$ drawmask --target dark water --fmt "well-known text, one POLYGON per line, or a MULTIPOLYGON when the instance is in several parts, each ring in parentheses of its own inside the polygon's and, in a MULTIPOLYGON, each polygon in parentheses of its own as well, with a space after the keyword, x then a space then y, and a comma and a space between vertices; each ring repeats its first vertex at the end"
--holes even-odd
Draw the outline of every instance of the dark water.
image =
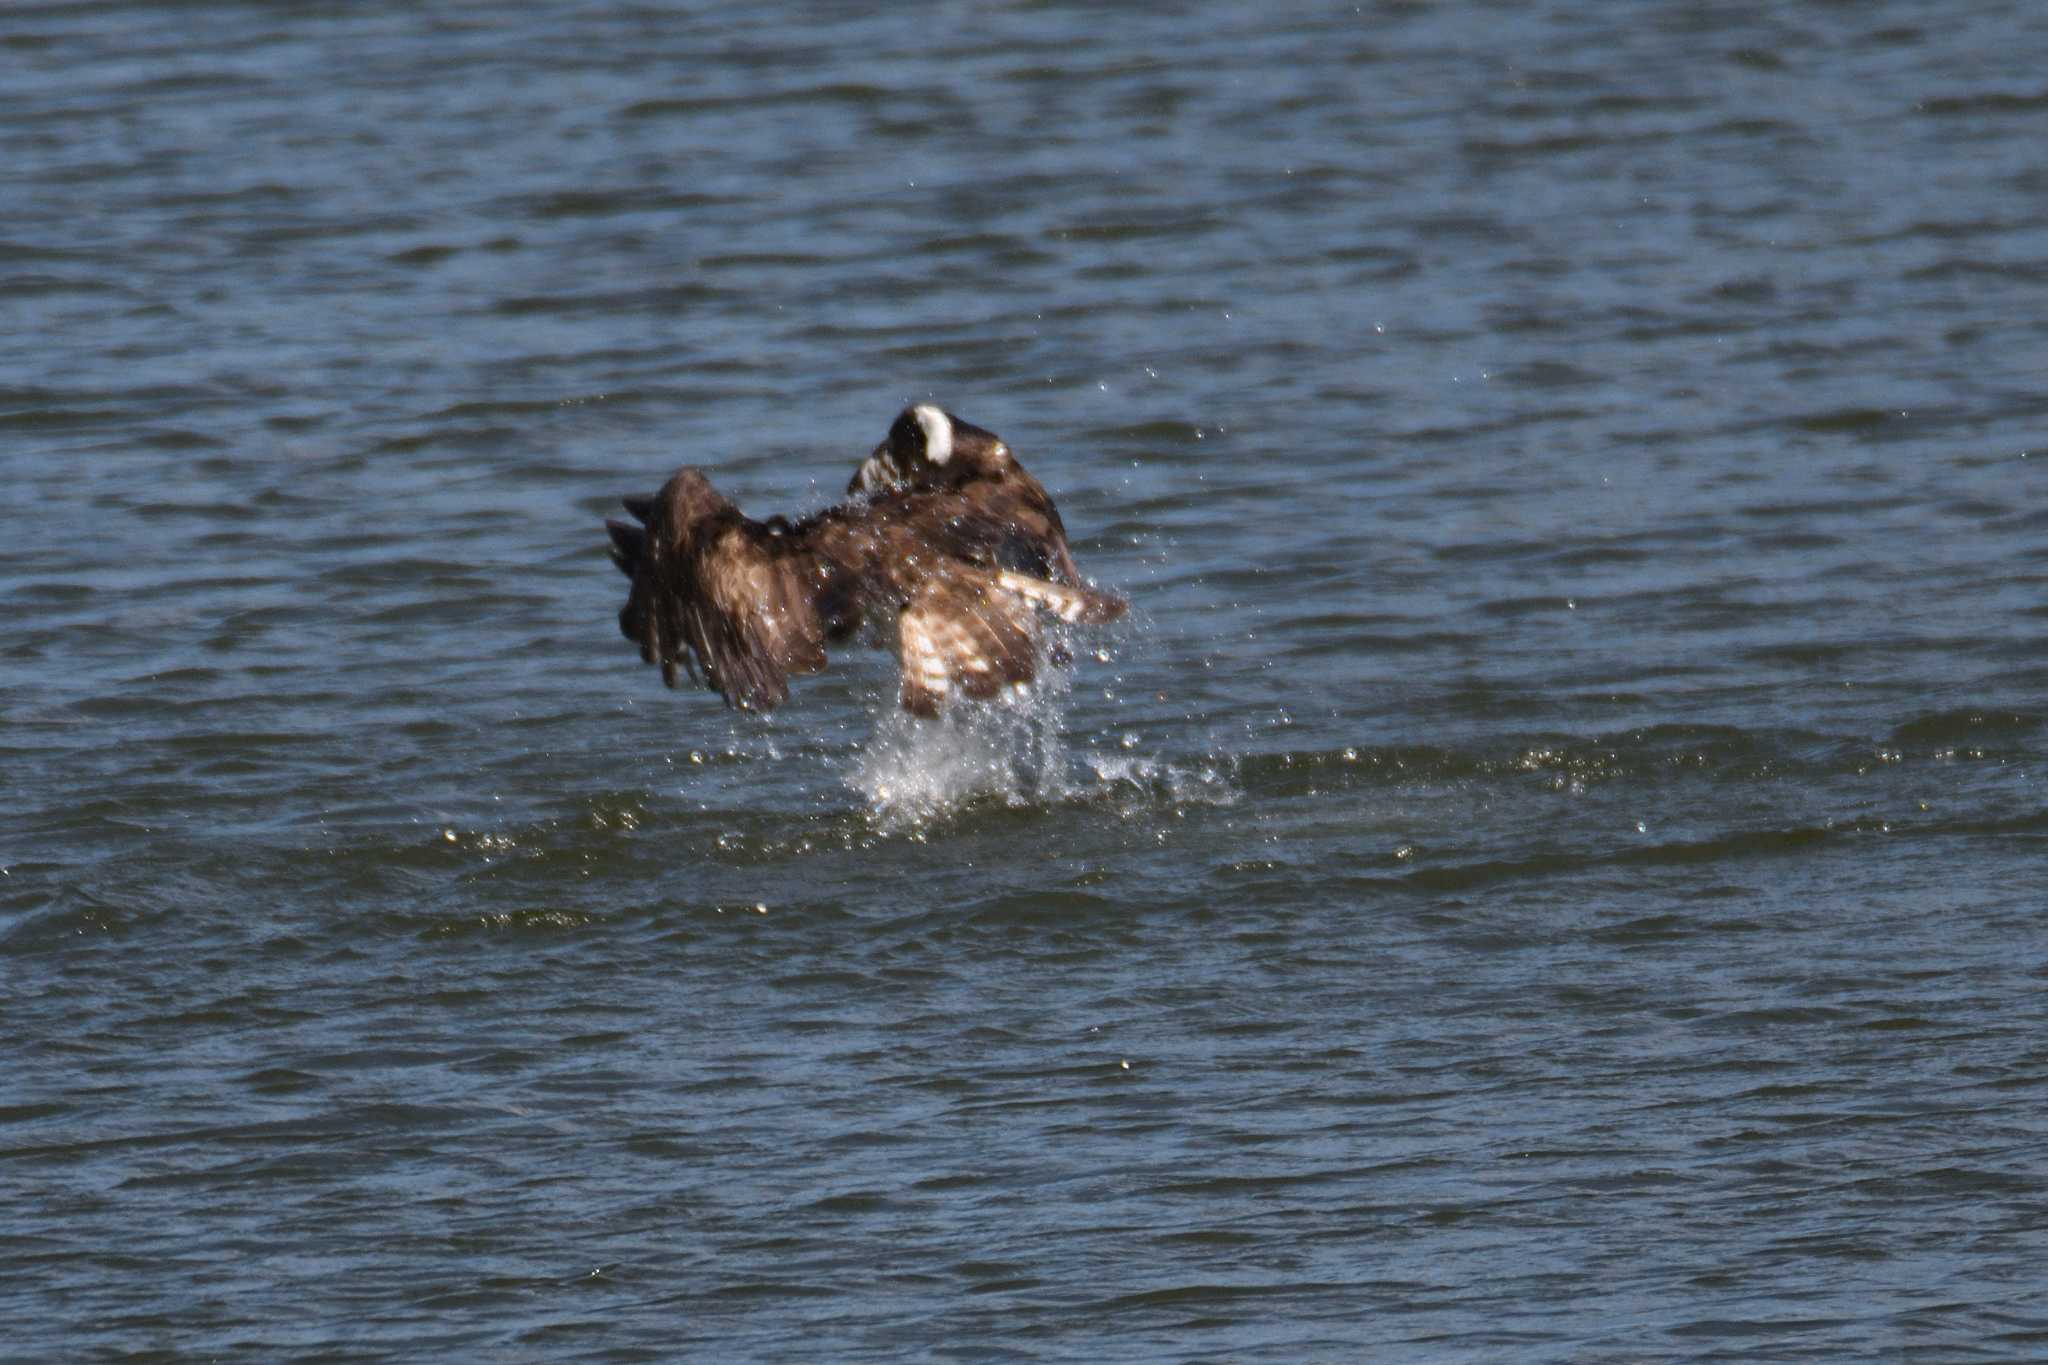
POLYGON ((8 498, 0 587, 0 1331, 9 1359, 2036 1360, 2048 1355, 2048 726, 2047 14, 2028 4, 1578 5, 1524 4, 900 6, 11 5, 0 17, 0 441, 8 498), (885 661, 851 657, 764 724, 659 688, 616 634, 599 515, 687 459, 759 513, 825 501, 904 401, 931 398, 1003 433, 1060 497, 1084 564, 1138 608, 1030 711, 921 731, 890 715, 885 661))

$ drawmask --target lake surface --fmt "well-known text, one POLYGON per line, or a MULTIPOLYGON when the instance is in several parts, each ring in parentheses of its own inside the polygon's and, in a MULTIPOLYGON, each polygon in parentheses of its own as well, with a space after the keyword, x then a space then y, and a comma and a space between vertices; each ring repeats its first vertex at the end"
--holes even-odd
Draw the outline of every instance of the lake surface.
POLYGON ((2038 1360, 2048 1353, 2048 192, 2048 12, 2027 3, 1162 5, 418 6, 26 3, 0 14, 0 453, 8 500, 0 589, 0 1355, 22 1360, 2038 1360), (660 685, 620 637, 600 518, 687 461, 758 515, 827 503, 903 403, 929 399, 1001 433, 1059 498, 1084 568, 1135 604, 1028 705, 921 726, 895 714, 888 657, 851 651, 766 721, 660 685))

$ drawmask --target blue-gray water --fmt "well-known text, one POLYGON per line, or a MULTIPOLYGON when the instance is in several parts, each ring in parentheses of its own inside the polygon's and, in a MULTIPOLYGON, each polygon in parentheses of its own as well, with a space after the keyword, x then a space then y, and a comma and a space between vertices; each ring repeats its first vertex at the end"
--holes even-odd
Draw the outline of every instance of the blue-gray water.
POLYGON ((2048 1354, 2048 500, 2048 15, 2029 3, 1163 5, 425 6, 364 3, 11 5, 0 16, 0 471, 0 1021, 0 1352, 10 1359, 2037 1360, 2048 1354), (601 514, 689 461, 759 514, 826 501, 905 401, 927 398, 1000 431, 1059 496, 1084 567, 1136 606, 1029 715, 933 730, 891 716, 888 660, 849 654, 767 723, 661 688, 617 634, 601 514))

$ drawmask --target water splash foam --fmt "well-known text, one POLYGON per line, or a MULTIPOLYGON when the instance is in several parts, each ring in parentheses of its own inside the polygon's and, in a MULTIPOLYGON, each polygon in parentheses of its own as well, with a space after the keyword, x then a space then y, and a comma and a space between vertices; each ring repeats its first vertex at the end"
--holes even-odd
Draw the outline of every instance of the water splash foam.
POLYGON ((1235 765, 1229 762, 1185 766, 1154 758, 1132 754, 1088 755, 1084 758, 1103 791, 1117 797, 1155 800, 1176 807, 1234 804, 1242 793, 1229 772, 1235 765))
POLYGON ((1046 670, 1051 676, 991 703, 954 705, 935 720, 920 720, 893 708, 883 713, 848 776, 849 784, 862 794, 885 829, 924 824, 981 798, 999 799, 1014 806, 1062 800, 1071 790, 1061 729, 1069 683, 1061 672, 1046 670))
POLYGON ((979 801, 996 801, 1014 807, 1104 801, 1130 806, 1229 805, 1240 795, 1224 764, 1186 766, 1130 752, 1132 741, 1126 736, 1121 753, 1070 752, 1063 727, 1070 680, 1063 672, 1051 670, 1036 685, 995 702, 957 704, 936 720, 919 720, 892 709, 880 715, 871 738, 855 757, 846 780, 866 798, 872 816, 886 832, 920 828, 979 801))

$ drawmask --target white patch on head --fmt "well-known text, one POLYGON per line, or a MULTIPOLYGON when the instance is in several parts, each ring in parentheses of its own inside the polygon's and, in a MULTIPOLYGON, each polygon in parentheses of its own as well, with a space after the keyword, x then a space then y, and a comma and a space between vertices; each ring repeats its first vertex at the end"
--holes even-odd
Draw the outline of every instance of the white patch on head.
POLYGON ((953 425, 947 414, 934 405, 921 404, 914 407, 913 411, 926 436, 926 456, 933 465, 945 465, 953 452, 953 425))

